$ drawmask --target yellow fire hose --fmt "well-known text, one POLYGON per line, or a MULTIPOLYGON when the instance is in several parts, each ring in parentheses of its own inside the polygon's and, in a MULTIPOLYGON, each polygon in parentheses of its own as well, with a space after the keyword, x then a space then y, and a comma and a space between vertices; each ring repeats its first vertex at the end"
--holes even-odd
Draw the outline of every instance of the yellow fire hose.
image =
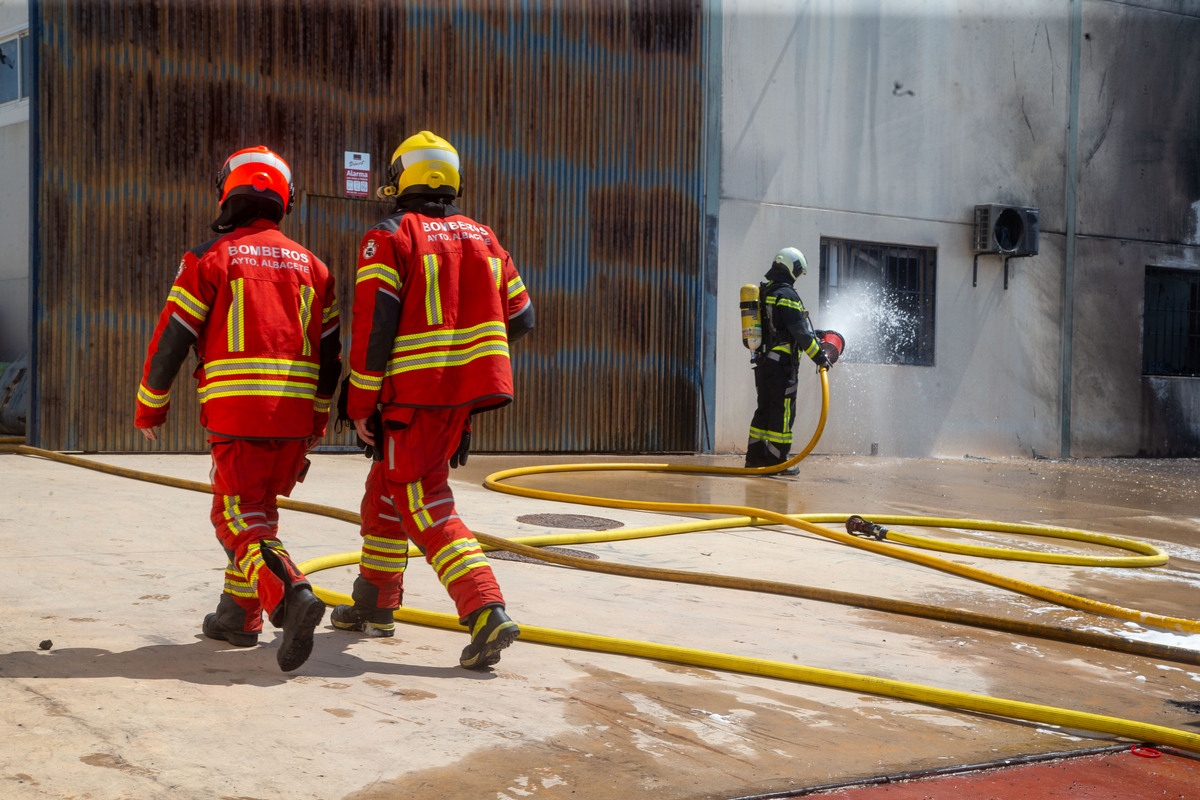
MULTIPOLYGON (((578 649, 617 654, 842 689, 954 709, 1125 737, 1133 740, 1200 752, 1200 735, 1163 726, 1030 703, 931 687, 895 680, 669 645, 532 626, 521 623, 521 640, 578 649)), ((445 629, 463 631, 456 615, 401 607, 393 615, 398 621, 445 629)), ((357 563, 360 553, 353 552, 309 560, 298 566, 307 574, 330 568, 357 563)), ((320 599, 331 605, 353 603, 349 595, 314 587, 314 591, 320 599)))
MULTIPOLYGON (((630 530, 547 535, 509 540, 477 532, 480 543, 490 549, 503 549, 553 563, 634 577, 718 586, 833 602, 1034 636, 1193 664, 1200 663, 1200 653, 1185 649, 905 602, 762 580, 623 565, 548 552, 538 548, 553 544, 623 540, 688 532, 774 524, 800 529, 847 545, 948 572, 1080 610, 1176 631, 1200 632, 1200 621, 1150 614, 1064 593, 896 546, 901 545, 993 558, 1105 566, 1154 566, 1167 562, 1166 554, 1148 543, 1072 529, 984 521, 871 514, 871 522, 1038 535, 1114 547, 1141 554, 1133 557, 1103 557, 1031 552, 957 544, 887 530, 885 538, 896 545, 852 536, 817 525, 824 522, 845 522, 850 514, 788 515, 744 506, 630 501, 523 488, 501 483, 520 476, 562 472, 630 470, 745 475, 772 474, 800 462, 817 445, 828 415, 829 397, 827 371, 821 370, 822 404, 819 422, 808 445, 789 461, 773 467, 754 469, 692 465, 623 463, 543 466, 500 471, 486 477, 484 485, 494 491, 553 501, 649 511, 732 514, 739 516, 630 530)), ((870 693, 899 699, 1120 736, 1200 752, 1200 735, 1140 722, 854 674, 674 646, 522 625, 522 640, 655 659, 870 693)), ((146 473, 0 440, 0 451, 39 456, 120 476, 209 493, 209 484, 146 473)), ((457 616, 401 607, 393 616, 404 622, 461 631, 457 616)), ((358 513, 281 498, 279 507, 323 515, 359 524, 358 513)), ((356 563, 360 553, 355 552, 313 559, 298 566, 306 573, 356 563)), ((352 602, 347 595, 313 586, 317 595, 328 604, 352 602)))

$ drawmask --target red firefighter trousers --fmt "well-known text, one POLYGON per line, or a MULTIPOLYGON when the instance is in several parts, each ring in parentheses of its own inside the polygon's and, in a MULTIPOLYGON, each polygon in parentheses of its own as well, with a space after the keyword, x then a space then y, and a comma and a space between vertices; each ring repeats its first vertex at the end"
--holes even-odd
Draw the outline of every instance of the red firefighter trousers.
POLYGON ((273 619, 289 584, 309 584, 283 548, 277 536, 278 518, 277 496, 289 496, 305 463, 305 441, 232 439, 214 436, 210 440, 213 465, 210 476, 213 492, 211 519, 217 536, 228 556, 223 594, 218 609, 218 618, 223 625, 248 632, 261 632, 263 610, 273 619))
POLYGON ((452 600, 461 620, 488 603, 504 603, 498 582, 475 537, 456 513, 454 498, 447 481, 449 473, 448 458, 457 447, 468 418, 467 409, 389 409, 385 415, 384 461, 374 462, 368 476, 361 511, 362 548, 359 579, 355 583, 354 598, 356 605, 393 610, 401 605, 409 539, 419 547, 452 600))

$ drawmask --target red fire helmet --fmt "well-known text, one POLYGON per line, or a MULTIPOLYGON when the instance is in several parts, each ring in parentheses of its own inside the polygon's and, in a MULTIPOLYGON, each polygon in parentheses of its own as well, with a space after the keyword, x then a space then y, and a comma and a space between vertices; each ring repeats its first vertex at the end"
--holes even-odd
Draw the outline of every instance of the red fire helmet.
POLYGON ((268 192, 274 193, 285 213, 290 212, 294 199, 294 187, 289 166, 282 158, 263 145, 239 150, 229 157, 218 174, 216 183, 221 205, 233 194, 243 194, 251 196, 262 196, 268 192))

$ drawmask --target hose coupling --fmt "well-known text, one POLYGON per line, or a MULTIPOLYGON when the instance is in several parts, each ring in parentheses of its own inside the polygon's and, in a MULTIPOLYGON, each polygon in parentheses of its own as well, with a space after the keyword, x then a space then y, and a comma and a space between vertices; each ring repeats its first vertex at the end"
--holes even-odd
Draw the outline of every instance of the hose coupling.
POLYGON ((847 519, 845 524, 847 532, 852 535, 859 536, 866 538, 872 538, 882 541, 888 535, 888 530, 882 526, 871 522, 858 515, 852 515, 847 519))

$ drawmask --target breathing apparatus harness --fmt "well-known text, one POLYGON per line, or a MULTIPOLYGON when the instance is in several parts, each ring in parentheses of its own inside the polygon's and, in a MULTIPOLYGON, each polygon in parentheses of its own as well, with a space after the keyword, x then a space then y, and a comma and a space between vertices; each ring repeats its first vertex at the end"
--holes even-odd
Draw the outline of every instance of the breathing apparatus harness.
POLYGON ((774 322, 772 309, 767 302, 767 298, 778 288, 789 284, 784 281, 765 281, 759 284, 758 299, 758 310, 762 332, 762 341, 752 358, 753 361, 769 352, 774 348, 785 341, 785 332, 780 332, 774 322))
MULTIPOLYGON (((778 288, 790 284, 787 280, 765 281, 758 285, 746 284, 741 287, 739 302, 742 325, 742 339, 744 346, 751 351, 751 363, 754 364, 786 339, 786 332, 781 332, 774 323, 772 311, 765 300, 778 288)), ((804 309, 803 314, 806 327, 813 330, 813 334, 830 365, 837 362, 845 346, 844 338, 836 331, 816 330, 812 328, 808 310, 804 309)), ((794 351, 797 343, 793 342, 793 357, 798 357, 794 351)))

